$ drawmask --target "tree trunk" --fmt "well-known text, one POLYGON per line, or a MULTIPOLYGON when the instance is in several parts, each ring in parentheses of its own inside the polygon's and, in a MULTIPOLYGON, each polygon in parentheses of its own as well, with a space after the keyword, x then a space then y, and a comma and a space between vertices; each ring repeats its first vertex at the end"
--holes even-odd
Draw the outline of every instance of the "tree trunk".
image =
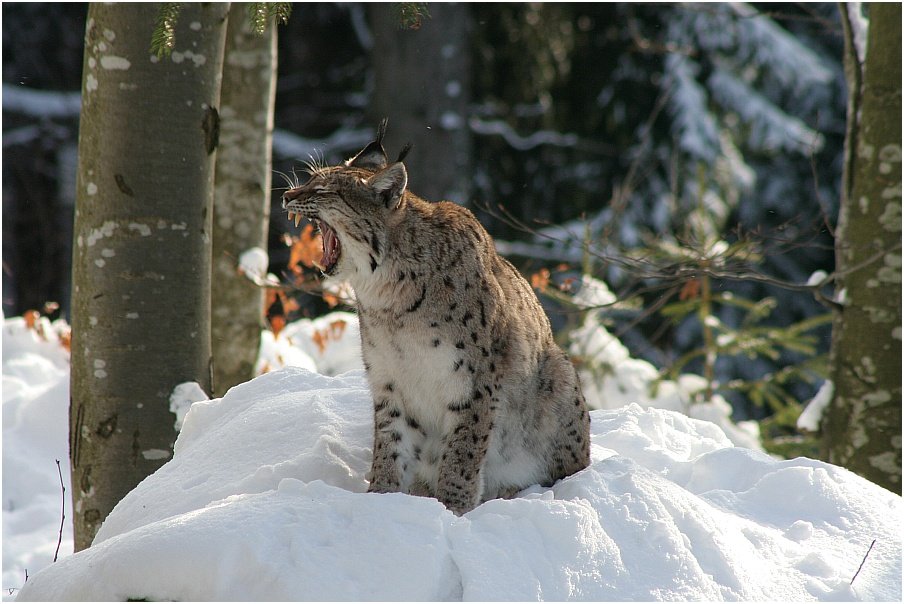
POLYGON ((259 350, 264 308, 264 290, 237 272, 237 261, 243 252, 256 247, 266 251, 271 189, 271 146, 274 112, 276 57, 276 27, 272 20, 263 35, 253 33, 247 13, 248 3, 234 3, 230 9, 220 110, 220 146, 217 159, 213 230, 213 274, 211 299, 212 311, 213 383, 215 396, 222 396, 231 387, 251 379, 259 350))
POLYGON ((471 137, 467 122, 470 97, 470 7, 465 4, 429 4, 430 17, 424 19, 418 30, 401 29, 398 14, 387 4, 374 3, 368 6, 373 32, 372 64, 374 71, 374 86, 371 118, 375 124, 384 117, 390 117, 385 146, 391 161, 406 142, 413 142, 413 149, 405 161, 408 170, 410 190, 429 200, 452 200, 464 205, 469 203, 473 178, 471 170, 471 137))
POLYGON ((836 235, 836 269, 843 275, 837 286, 842 293, 843 307, 834 320, 830 375, 834 385, 834 398, 822 421, 823 449, 827 460, 845 467, 890 490, 901 493, 901 323, 901 127, 901 4, 871 3, 865 62, 861 64, 853 41, 850 15, 842 14, 846 36, 846 68, 850 89, 843 196, 836 235))
POLYGON ((105 517, 125 494, 169 459, 176 436, 169 398, 176 384, 194 381, 210 393, 210 318, 211 208, 217 139, 219 94, 228 4, 186 4, 178 17, 175 50, 166 58, 151 57, 149 49, 159 4, 91 3, 87 25, 79 145, 73 276, 70 436, 76 551, 88 547, 105 517))

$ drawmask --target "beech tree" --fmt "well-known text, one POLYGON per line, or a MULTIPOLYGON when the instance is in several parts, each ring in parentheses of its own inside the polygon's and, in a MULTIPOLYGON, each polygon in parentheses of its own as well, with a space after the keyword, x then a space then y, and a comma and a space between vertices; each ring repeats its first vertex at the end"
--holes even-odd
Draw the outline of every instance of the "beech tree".
POLYGON ((220 397, 231 387, 251 379, 259 350, 264 307, 264 290, 237 271, 237 262, 242 253, 252 248, 266 251, 270 206, 272 141, 276 72, 276 28, 272 16, 261 34, 248 17, 249 3, 232 3, 227 34, 220 109, 220 147, 217 154, 213 231, 213 270, 211 302, 213 365, 213 392, 220 397))
POLYGON ((849 108, 841 207, 836 234, 836 255, 841 307, 835 318, 830 362, 834 396, 822 419, 823 449, 826 460, 843 466, 897 493, 901 493, 901 321, 901 131, 901 4, 870 3, 867 39, 853 5, 841 5, 846 39, 845 69, 849 86, 849 108))
POLYGON ((211 225, 214 169, 219 131, 218 108, 228 5, 220 3, 186 4, 177 18, 175 46, 169 56, 158 57, 149 51, 151 34, 161 13, 159 4, 90 4, 85 36, 73 266, 70 445, 76 551, 88 547, 105 517, 129 490, 171 458, 176 432, 169 397, 179 383, 196 382, 206 393, 211 391, 210 308, 211 225))

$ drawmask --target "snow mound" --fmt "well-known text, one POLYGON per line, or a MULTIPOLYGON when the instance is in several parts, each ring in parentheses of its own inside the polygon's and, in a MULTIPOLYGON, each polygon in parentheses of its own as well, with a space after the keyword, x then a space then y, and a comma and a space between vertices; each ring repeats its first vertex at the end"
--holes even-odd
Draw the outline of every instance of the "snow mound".
POLYGON ((313 319, 300 319, 289 324, 276 336, 269 330, 263 331, 256 373, 260 374, 287 366, 301 367, 327 375, 335 375, 364 368, 360 347, 359 323, 356 314, 338 311, 313 319))
POLYGON ((196 403, 186 416, 173 459, 133 490, 110 514, 91 548, 63 559, 31 577, 17 596, 23 600, 376 600, 901 600, 901 498, 841 468, 808 459, 777 461, 757 451, 734 447, 718 426, 670 411, 631 405, 619 410, 592 411, 592 466, 547 488, 532 487, 513 500, 493 500, 458 518, 433 499, 398 494, 367 494, 365 476, 370 459, 372 409, 363 372, 328 377, 290 366, 231 389, 224 398, 196 403), (849 583, 873 539, 877 542, 853 585, 849 583))
MULTIPOLYGON (((659 371, 649 362, 631 357, 628 349, 605 328, 599 313, 591 312, 586 315, 582 325, 569 333, 569 353, 578 363, 583 392, 589 407, 596 409, 616 409, 630 403, 682 412, 688 416, 713 422, 721 428, 733 444, 762 451, 759 435, 759 425, 754 421, 732 422, 732 407, 721 395, 715 395, 707 400, 701 400, 707 383, 703 377, 693 374, 682 374, 675 380, 661 379, 659 371)), ((609 304, 617 299, 604 282, 585 275, 575 301, 578 305, 587 308, 609 304)))
MULTIPOLYGON (((65 406, 69 397, 69 357, 57 338, 66 326, 61 322, 50 323, 46 317, 39 317, 31 329, 22 317, 3 319, 2 346, 2 442, 3 588, 21 585, 26 569, 42 568, 51 562, 56 551, 62 501, 60 473, 69 498, 70 489, 68 424, 65 406), (61 460, 59 472, 54 460, 61 460)), ((60 547, 61 556, 73 550, 72 524, 65 524, 60 547)))

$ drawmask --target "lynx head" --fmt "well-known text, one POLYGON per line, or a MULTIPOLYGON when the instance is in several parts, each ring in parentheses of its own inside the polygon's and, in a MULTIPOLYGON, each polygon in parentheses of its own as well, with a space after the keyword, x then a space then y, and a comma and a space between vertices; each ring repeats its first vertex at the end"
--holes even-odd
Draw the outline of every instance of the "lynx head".
POLYGON ((382 259, 386 248, 387 232, 394 217, 405 210, 405 198, 408 178, 406 169, 402 161, 411 145, 405 147, 396 162, 389 164, 382 142, 387 123, 385 118, 379 126, 377 137, 353 157, 339 165, 327 167, 309 165, 310 179, 303 185, 292 188, 283 194, 283 207, 297 224, 301 217, 313 220, 321 229, 323 248, 320 269, 327 275, 350 275, 356 272, 373 273, 382 259))

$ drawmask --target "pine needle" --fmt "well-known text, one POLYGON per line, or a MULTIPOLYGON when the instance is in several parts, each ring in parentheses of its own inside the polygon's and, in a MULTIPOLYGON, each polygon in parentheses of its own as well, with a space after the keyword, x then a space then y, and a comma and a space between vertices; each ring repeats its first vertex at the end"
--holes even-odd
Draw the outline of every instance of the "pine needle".
POLYGON ((402 3, 394 3, 393 8, 400 28, 405 29, 418 30, 421 26, 424 18, 430 18, 430 14, 427 8, 427 3, 408 2, 402 3))
POLYGON ((159 58, 170 55, 175 47, 175 26, 184 3, 162 3, 158 13, 155 28, 152 34, 151 46, 150 51, 159 58))
POLYGON ((271 18, 275 18, 276 22, 283 24, 287 23, 292 11, 292 4, 288 2, 271 3, 259 2, 255 2, 248 5, 248 16, 254 33, 258 35, 263 35, 267 28, 271 18))

